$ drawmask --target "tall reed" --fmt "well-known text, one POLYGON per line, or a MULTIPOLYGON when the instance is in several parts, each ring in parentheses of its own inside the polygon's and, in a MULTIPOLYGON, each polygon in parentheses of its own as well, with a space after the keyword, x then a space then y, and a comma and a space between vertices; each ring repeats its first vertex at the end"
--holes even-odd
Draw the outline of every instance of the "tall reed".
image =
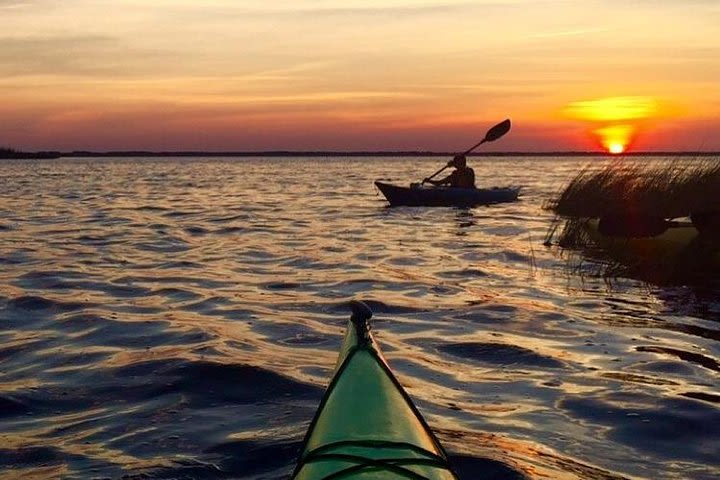
POLYGON ((623 159, 615 160, 600 167, 589 166, 580 171, 557 197, 546 204, 545 208, 563 217, 601 217, 609 215, 643 214, 668 218, 684 217, 696 212, 720 211, 720 158, 713 157, 708 159, 679 160, 657 163, 644 163, 623 159))

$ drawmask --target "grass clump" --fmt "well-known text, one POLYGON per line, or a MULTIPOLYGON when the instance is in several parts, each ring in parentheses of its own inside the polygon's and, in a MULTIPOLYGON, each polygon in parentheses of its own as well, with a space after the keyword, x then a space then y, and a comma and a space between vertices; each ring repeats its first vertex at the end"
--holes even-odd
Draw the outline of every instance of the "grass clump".
POLYGON ((641 163, 637 161, 630 162, 626 159, 614 160, 600 167, 586 167, 575 176, 564 190, 554 199, 547 203, 545 207, 562 217, 571 218, 599 218, 611 215, 644 215, 671 218, 685 217, 694 213, 720 211, 720 158, 666 161, 641 163))
POLYGON ((716 259, 720 250, 720 157, 712 157, 701 159, 653 160, 642 162, 636 160, 618 159, 589 166, 581 170, 558 195, 543 207, 557 214, 546 240, 546 246, 555 245, 572 253, 567 258, 570 271, 589 271, 606 279, 620 277, 637 278, 655 284, 674 283, 715 284, 718 270, 716 259), (639 246, 633 238, 648 238, 651 242, 674 227, 697 228, 697 236, 679 249, 656 250, 639 246), (590 235, 589 219, 595 219, 596 231, 590 235), (604 239, 598 240, 598 231, 604 239))

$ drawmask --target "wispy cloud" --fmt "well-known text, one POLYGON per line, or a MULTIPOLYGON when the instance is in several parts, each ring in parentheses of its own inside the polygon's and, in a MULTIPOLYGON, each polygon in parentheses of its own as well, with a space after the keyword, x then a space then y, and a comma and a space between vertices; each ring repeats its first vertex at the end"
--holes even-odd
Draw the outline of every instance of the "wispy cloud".
POLYGON ((0 0, 0 9, 7 10, 20 9, 32 6, 31 2, 27 2, 16 0, 0 0))
POLYGON ((547 38, 568 37, 588 35, 592 34, 609 32, 617 29, 612 28, 608 28, 593 27, 589 28, 582 28, 539 33, 527 36, 530 38, 547 38))
POLYGON ((265 95, 241 96, 235 99, 236 102, 245 103, 281 104, 331 102, 353 102, 375 100, 425 98, 430 95, 415 92, 401 91, 332 91, 328 92, 323 92, 289 95, 265 95))
POLYGON ((131 75, 141 69, 143 64, 149 64, 151 59, 157 59, 164 54, 158 51, 131 48, 120 39, 105 35, 45 36, 37 36, 28 37, 10 37, 0 38, 0 74, 7 76, 36 75, 131 75))
POLYGON ((566 107, 565 112, 568 117, 585 120, 602 122, 634 120, 646 118, 650 117, 656 114, 658 110, 658 103, 656 99, 652 97, 642 96, 625 96, 621 97, 611 97, 589 100, 573 102, 566 107))

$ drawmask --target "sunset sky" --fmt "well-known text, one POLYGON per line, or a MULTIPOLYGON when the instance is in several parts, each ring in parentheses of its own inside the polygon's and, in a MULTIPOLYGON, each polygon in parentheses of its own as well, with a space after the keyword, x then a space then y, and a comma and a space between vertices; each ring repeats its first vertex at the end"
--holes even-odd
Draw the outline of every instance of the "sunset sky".
POLYGON ((487 151, 632 150, 720 150, 720 1, 716 0, 435 0, 242 0, 62 0, 0 0, 0 145, 24 149, 88 150, 462 150, 477 142, 489 127, 509 116, 514 130, 500 141, 488 145, 487 151))

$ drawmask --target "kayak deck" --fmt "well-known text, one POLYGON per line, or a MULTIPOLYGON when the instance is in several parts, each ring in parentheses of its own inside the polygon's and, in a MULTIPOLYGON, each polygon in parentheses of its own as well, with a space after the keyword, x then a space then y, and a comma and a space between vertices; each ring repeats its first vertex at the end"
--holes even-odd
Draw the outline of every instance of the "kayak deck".
POLYGON ((382 182, 376 180, 375 185, 383 194, 391 206, 443 206, 468 207, 517 201, 520 190, 520 187, 501 187, 481 189, 475 188, 440 187, 405 187, 382 182))
POLYGON ((301 480, 362 479, 417 479, 456 480, 455 476, 448 465, 445 452, 408 396, 388 367, 369 331, 367 321, 372 313, 364 304, 354 302, 352 320, 348 326, 341 350, 336 371, 305 437, 303 449, 293 478, 301 480))

